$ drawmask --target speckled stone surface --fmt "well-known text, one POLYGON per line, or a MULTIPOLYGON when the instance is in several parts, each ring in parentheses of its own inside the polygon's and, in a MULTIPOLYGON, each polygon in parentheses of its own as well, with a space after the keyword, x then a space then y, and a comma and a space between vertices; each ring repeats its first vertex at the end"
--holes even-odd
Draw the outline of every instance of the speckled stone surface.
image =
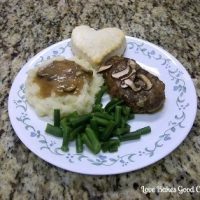
POLYGON ((139 0, 125 0, 121 1, 109 0, 79 0, 73 1, 62 0, 58 1, 46 0, 37 1, 23 0, 0 0, 0 7, 0 95, 0 199, 4 200, 11 199, 18 200, 53 199, 57 200, 62 199, 78 199, 144 199, 200 199, 200 193, 186 193, 181 195, 177 193, 150 193, 144 194, 141 189, 141 186, 150 187, 158 186, 169 187, 177 187, 180 185, 184 187, 188 187, 200 185, 200 115, 199 111, 200 107, 200 64, 199 60, 200 56, 200 36, 199 32, 200 28, 200 11, 199 0, 151 0, 147 1, 139 0), (165 158, 155 164, 141 170, 124 174, 111 176, 93 176, 81 175, 65 171, 57 168, 47 163, 39 158, 27 149, 17 137, 12 128, 8 116, 7 103, 9 90, 16 75, 22 66, 34 55, 50 45, 70 36, 73 28, 81 24, 86 24, 96 28, 101 28, 111 26, 115 26, 120 28, 125 31, 127 35, 134 36, 142 38, 161 46, 177 58, 186 68, 190 74, 197 90, 198 102, 198 110, 196 119, 188 137, 175 151, 165 158))

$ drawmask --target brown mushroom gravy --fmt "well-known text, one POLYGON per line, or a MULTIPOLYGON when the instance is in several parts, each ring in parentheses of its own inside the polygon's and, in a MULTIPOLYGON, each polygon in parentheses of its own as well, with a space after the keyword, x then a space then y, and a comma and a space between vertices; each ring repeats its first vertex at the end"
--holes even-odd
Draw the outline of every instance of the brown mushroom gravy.
POLYGON ((90 82, 92 78, 92 71, 86 70, 88 71, 85 70, 79 65, 73 61, 67 60, 58 60, 54 61, 45 67, 39 69, 33 81, 39 85, 40 90, 38 95, 43 98, 50 97, 53 91, 57 96, 61 96, 69 94, 72 95, 79 95, 84 84, 84 80, 90 82))

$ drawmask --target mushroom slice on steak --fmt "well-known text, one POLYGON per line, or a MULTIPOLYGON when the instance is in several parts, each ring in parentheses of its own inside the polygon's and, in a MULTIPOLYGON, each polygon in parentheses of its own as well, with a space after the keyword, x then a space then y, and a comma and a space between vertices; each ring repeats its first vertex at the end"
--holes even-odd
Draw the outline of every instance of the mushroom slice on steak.
POLYGON ((137 77, 141 78, 144 82, 146 86, 144 89, 146 90, 150 90, 152 87, 153 86, 151 81, 150 81, 148 77, 143 74, 138 74, 137 77))
POLYGON ((105 66, 101 66, 98 70, 97 72, 102 72, 112 67, 112 65, 107 65, 105 66))

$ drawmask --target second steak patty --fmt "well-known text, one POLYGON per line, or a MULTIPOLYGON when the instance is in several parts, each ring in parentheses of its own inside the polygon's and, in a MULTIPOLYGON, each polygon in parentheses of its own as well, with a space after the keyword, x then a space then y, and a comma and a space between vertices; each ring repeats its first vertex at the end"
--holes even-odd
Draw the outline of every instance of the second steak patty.
POLYGON ((151 113, 156 111, 161 108, 164 102, 165 98, 165 84, 155 76, 142 68, 133 60, 128 58, 121 57, 115 56, 110 59, 104 63, 104 65, 100 67, 99 72, 103 74, 106 83, 108 87, 108 92, 112 97, 116 97, 121 99, 136 113, 151 113))

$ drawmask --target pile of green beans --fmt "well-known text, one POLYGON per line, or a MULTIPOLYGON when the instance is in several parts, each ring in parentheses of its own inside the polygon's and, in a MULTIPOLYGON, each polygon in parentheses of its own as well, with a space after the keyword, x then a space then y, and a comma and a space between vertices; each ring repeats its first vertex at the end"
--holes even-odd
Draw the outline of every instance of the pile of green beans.
POLYGON ((104 152, 117 152, 121 142, 132 140, 140 139, 141 136, 147 134, 151 132, 151 128, 148 126, 137 130, 133 132, 130 131, 130 126, 128 123, 129 120, 134 118, 134 114, 130 108, 131 107, 126 106, 122 100, 116 98, 112 98, 110 102, 104 107, 101 102, 102 97, 107 90, 107 86, 102 86, 101 89, 96 96, 94 105, 91 113, 81 115, 76 112, 74 112, 65 117, 61 118, 59 109, 54 109, 54 124, 52 125, 48 123, 45 130, 48 133, 54 136, 61 137, 63 138, 61 149, 65 152, 69 150, 69 143, 74 140, 76 144, 76 153, 82 153, 85 145, 89 148, 92 153, 97 154, 102 150, 104 152))

